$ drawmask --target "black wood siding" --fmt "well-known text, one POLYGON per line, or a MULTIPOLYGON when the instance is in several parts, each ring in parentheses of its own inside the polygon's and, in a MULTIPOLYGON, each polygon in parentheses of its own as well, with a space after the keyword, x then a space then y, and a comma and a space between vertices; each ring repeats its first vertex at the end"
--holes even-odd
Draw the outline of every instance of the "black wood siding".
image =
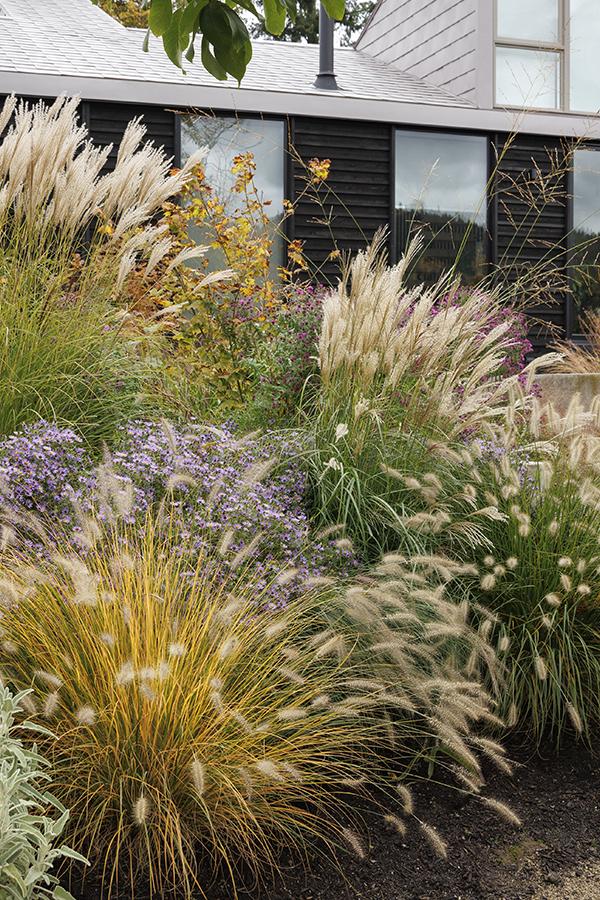
POLYGON ((304 242, 305 254, 320 280, 334 279, 339 273, 339 262, 327 258, 334 248, 332 232, 340 250, 356 251, 370 242, 379 227, 391 225, 392 127, 384 124, 314 118, 295 118, 290 129, 291 148, 290 187, 298 208, 290 223, 290 237, 304 242), (329 178, 319 191, 324 203, 324 211, 305 194, 307 173, 305 167, 309 160, 314 157, 332 160, 329 178))
MULTIPOLYGON (((534 298, 526 306, 531 319, 530 338, 536 351, 542 351, 555 337, 564 335, 569 326, 567 314, 568 303, 563 280, 566 275, 566 241, 568 230, 567 178, 563 161, 564 149, 559 139, 523 135, 505 144, 506 136, 496 137, 496 144, 499 156, 493 202, 495 209, 493 228, 493 261, 501 277, 512 283, 525 274, 529 279, 535 271, 535 283, 544 287, 542 295, 534 298)), ((516 299, 521 304, 524 298, 519 295, 516 299)))
POLYGON ((175 113, 158 106, 135 106, 127 104, 90 101, 83 105, 82 114, 87 125, 92 139, 98 146, 114 145, 106 168, 112 168, 116 160, 119 145, 128 124, 132 119, 141 116, 147 131, 145 139, 165 149, 166 156, 176 158, 176 130, 175 113))
MULTIPOLYGON (((334 280, 339 273, 339 261, 329 258, 336 242, 341 251, 355 252, 366 245, 380 226, 393 228, 393 224, 394 126, 385 124, 303 117, 296 117, 289 122, 290 148, 286 194, 297 202, 296 214, 287 221, 288 237, 303 241, 306 255, 318 280, 334 280), (305 166, 312 157, 331 159, 331 169, 328 181, 320 190, 325 210, 318 208, 305 191, 307 172, 305 166)), ((550 188, 547 179, 559 166, 565 149, 561 140, 533 135, 518 135, 504 151, 507 135, 494 135, 491 139, 499 156, 491 213, 492 261, 503 277, 513 284, 523 272, 538 266, 538 284, 557 263, 566 277, 566 245, 569 222, 568 178, 562 169, 550 188), (534 185, 536 166, 545 182, 544 190, 534 185), (552 247, 559 247, 562 253, 546 264, 552 247)), ((119 144, 130 119, 141 116, 147 129, 147 138, 178 163, 179 148, 177 113, 158 106, 86 101, 81 105, 81 114, 95 143, 102 146, 114 144, 108 167, 114 165, 119 144)), ((559 332, 571 334, 571 315, 567 294, 554 279, 545 294, 526 308, 531 317, 531 338, 537 351, 543 350, 559 332)), ((515 298, 520 303, 525 299, 521 294, 515 298)))

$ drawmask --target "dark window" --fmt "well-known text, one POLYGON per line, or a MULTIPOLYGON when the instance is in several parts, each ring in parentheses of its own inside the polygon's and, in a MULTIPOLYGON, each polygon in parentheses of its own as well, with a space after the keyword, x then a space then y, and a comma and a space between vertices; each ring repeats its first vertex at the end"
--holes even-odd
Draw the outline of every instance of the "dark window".
POLYGON ((273 261, 276 266, 283 263, 284 242, 278 228, 283 214, 285 142, 285 127, 283 121, 201 115, 189 115, 181 118, 181 155, 183 161, 200 148, 207 147, 207 153, 205 165, 207 180, 219 198, 232 210, 240 205, 240 197, 231 190, 235 177, 231 170, 235 156, 249 152, 253 154, 256 166, 254 181, 261 203, 266 204, 266 212, 273 226, 274 239, 273 252, 273 261))
POLYGON ((485 276, 487 260, 487 235, 486 231, 487 209, 486 191, 487 177, 487 138, 476 136, 403 131, 397 130, 396 138, 395 207, 398 257, 402 254, 411 238, 420 229, 424 230, 426 248, 414 265, 413 274, 418 281, 433 282, 444 272, 454 268, 467 284, 485 276))
POLYGON ((572 275, 572 285, 576 320, 584 313, 590 311, 600 311, 600 149, 579 149, 574 152, 573 175, 573 227, 570 235, 572 275))

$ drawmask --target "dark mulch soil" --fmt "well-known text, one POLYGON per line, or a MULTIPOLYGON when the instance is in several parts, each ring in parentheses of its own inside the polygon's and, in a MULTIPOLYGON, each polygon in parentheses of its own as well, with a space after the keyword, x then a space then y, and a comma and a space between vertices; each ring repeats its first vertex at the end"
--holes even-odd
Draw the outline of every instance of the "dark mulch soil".
MULTIPOLYGON (((415 788, 416 812, 423 821, 433 823, 450 846, 447 860, 437 858, 416 828, 403 838, 387 830, 379 818, 368 821, 370 836, 367 858, 363 861, 345 853, 335 864, 318 859, 308 874, 289 860, 282 860, 280 878, 260 892, 242 894, 240 900, 489 900, 570 900, 600 900, 600 759, 591 758, 582 748, 566 748, 558 758, 550 752, 539 757, 521 749, 512 749, 511 758, 518 764, 513 778, 492 774, 486 794, 508 803, 523 821, 521 829, 505 824, 487 807, 471 799, 464 803, 456 794, 428 784, 415 788)), ((216 885, 207 892, 207 900, 232 900, 231 887, 216 885)), ((90 888, 74 894, 80 900, 97 900, 99 894, 90 888)))

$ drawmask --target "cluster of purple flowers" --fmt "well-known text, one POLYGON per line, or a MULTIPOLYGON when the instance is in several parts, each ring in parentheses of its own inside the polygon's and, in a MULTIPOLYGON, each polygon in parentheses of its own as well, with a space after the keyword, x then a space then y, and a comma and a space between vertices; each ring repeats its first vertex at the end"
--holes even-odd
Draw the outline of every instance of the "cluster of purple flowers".
POLYGON ((80 485, 82 475, 92 464, 81 438, 71 429, 43 421, 27 426, 0 442, 0 497, 5 504, 36 512, 42 515, 57 517, 64 522, 70 522, 73 508, 71 498, 80 485))
POLYGON ((528 338, 528 329, 526 317, 523 313, 517 312, 508 307, 502 309, 498 314, 487 322, 482 334, 487 334, 497 326, 507 321, 510 323, 506 336, 512 343, 511 349, 501 362, 498 374, 503 377, 508 377, 516 374, 520 375, 525 367, 527 359, 533 348, 528 338))
POLYGON ((483 461, 498 465, 507 457, 512 467, 516 472, 522 486, 527 484, 531 487, 535 487, 535 479, 532 472, 533 459, 527 449, 522 447, 507 447, 490 439, 477 438, 472 442, 478 449, 483 461))
MULTIPOLYGON (((227 532, 233 532, 223 564, 224 568, 240 549, 253 541, 254 550, 248 564, 258 595, 266 590, 270 604, 281 604, 304 578, 328 574, 345 574, 357 566, 353 553, 331 539, 314 540, 305 508, 306 479, 298 460, 302 450, 299 436, 274 434, 246 439, 237 437, 229 426, 218 428, 192 425, 184 430, 154 422, 134 421, 122 428, 107 467, 122 486, 129 486, 134 497, 127 517, 132 524, 141 520, 145 512, 171 491, 177 514, 182 546, 199 551, 207 545, 216 546, 227 532), (275 577, 286 566, 297 570, 295 576, 283 586, 275 577)), ((41 422, 0 443, 0 468, 5 503, 55 517, 58 512, 61 523, 78 531, 74 504, 87 509, 98 506, 102 483, 101 469, 94 467, 74 432, 41 422)))

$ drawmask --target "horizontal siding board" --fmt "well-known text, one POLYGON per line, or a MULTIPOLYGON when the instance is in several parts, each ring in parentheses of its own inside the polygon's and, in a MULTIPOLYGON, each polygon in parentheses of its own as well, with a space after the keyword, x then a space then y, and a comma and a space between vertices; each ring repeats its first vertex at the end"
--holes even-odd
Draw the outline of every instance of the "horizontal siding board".
POLYGON ((93 101, 88 103, 88 126, 92 140, 99 146, 114 145, 107 164, 107 169, 114 167, 119 146, 128 124, 132 119, 140 117, 146 128, 146 140, 163 149, 169 159, 175 156, 175 116, 173 112, 157 106, 137 106, 126 104, 97 102, 93 101))
POLYGON ((334 121, 304 117, 297 117, 293 122, 294 148, 292 170, 293 191, 297 206, 293 221, 293 237, 304 242, 305 255, 314 268, 319 268, 319 279, 324 277, 334 280, 339 274, 339 262, 326 259, 334 248, 331 236, 333 231, 340 250, 356 252, 370 242, 378 229, 390 225, 392 152, 391 127, 377 123, 359 122, 346 122, 341 127, 334 121), (307 179, 306 163, 313 157, 331 159, 330 176, 319 192, 323 209, 302 195, 307 179))

